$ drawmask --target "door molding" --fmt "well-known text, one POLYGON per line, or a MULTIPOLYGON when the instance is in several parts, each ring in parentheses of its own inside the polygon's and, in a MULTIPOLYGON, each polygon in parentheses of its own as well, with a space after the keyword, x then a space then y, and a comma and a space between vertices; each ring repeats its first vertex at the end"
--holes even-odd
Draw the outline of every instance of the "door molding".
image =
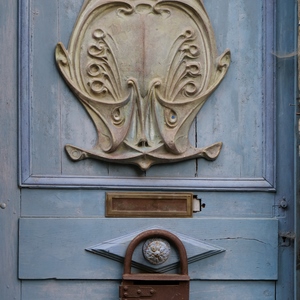
MULTIPOLYGON (((250 178, 194 178, 181 177, 174 178, 170 177, 158 178, 143 177, 137 178, 116 177, 104 176, 74 176, 54 174, 34 174, 32 167, 31 146, 31 108, 32 88, 30 64, 31 58, 31 46, 30 17, 31 9, 29 0, 20 1, 19 10, 19 84, 18 88, 19 94, 19 160, 20 164, 19 177, 19 184, 23 187, 43 187, 47 188, 64 187, 75 187, 87 188, 96 187, 116 189, 138 189, 151 190, 155 189, 166 190, 184 190, 245 191, 270 191, 272 192, 276 190, 276 161, 275 104, 275 59, 274 55, 275 41, 274 27, 269 24, 274 24, 275 16, 274 1, 263 0, 263 5, 264 11, 263 58, 265 61, 263 73, 265 75, 263 81, 263 90, 264 94, 262 97, 264 107, 263 116, 263 144, 262 173, 260 177, 250 178)), ((56 62, 53 57, 53 64, 56 62)))

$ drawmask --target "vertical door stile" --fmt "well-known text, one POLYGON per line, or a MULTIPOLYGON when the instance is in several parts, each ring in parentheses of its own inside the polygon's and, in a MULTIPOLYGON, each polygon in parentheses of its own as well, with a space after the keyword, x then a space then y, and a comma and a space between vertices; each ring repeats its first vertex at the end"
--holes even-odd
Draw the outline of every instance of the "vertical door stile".
POLYGON ((298 43, 298 93, 297 97, 295 101, 295 113, 297 117, 296 120, 296 135, 295 142, 296 140, 295 151, 295 163, 296 167, 295 186, 295 230, 296 234, 295 245, 295 299, 300 299, 300 54, 300 0, 298 0, 298 21, 297 23, 298 43))

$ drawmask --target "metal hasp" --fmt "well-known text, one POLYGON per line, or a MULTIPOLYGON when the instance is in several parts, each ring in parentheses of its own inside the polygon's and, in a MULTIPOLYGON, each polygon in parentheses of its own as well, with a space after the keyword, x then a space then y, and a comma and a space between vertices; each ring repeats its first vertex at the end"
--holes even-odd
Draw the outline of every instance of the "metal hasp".
POLYGON ((189 139, 189 131, 198 113, 208 98, 218 86, 227 72, 230 62, 230 53, 228 49, 218 57, 213 29, 202 2, 198 0, 169 1, 163 0, 86 0, 76 22, 67 50, 61 42, 57 44, 55 55, 57 64, 62 76, 74 94, 82 104, 93 121, 97 131, 98 139, 94 147, 89 150, 70 145, 64 147, 72 160, 76 161, 88 158, 93 158, 111 162, 138 165, 143 171, 156 164, 176 162, 194 158, 204 158, 208 160, 215 160, 221 151, 222 143, 217 141, 213 144, 202 148, 196 148, 199 141, 191 143, 189 139))
POLYGON ((167 231, 159 229, 153 229, 141 233, 132 240, 127 249, 124 262, 124 271, 122 283, 119 289, 120 300, 137 299, 170 300, 168 299, 177 300, 189 300, 189 283, 190 279, 188 275, 188 266, 186 250, 180 239, 173 234, 167 231), (131 262, 134 250, 142 241, 147 240, 153 238, 160 238, 165 239, 173 245, 178 251, 180 259, 180 264, 181 274, 164 274, 142 273, 137 273, 135 274, 131 273, 131 262))

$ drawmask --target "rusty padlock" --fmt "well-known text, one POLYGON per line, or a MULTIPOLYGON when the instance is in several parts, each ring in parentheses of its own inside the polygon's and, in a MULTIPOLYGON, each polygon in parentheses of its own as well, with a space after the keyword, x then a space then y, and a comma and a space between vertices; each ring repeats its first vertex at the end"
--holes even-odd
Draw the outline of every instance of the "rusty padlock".
POLYGON ((119 300, 127 300, 131 299, 140 300, 171 300, 189 300, 189 283, 190 279, 188 275, 188 266, 186 250, 180 239, 168 231, 157 229, 146 231, 140 234, 131 241, 127 249, 124 262, 124 270, 122 283, 119 288, 119 300), (180 264, 181 274, 165 274, 143 273, 131 273, 131 262, 134 250, 142 241, 151 238, 162 238, 167 240, 177 248, 180 258, 180 264))

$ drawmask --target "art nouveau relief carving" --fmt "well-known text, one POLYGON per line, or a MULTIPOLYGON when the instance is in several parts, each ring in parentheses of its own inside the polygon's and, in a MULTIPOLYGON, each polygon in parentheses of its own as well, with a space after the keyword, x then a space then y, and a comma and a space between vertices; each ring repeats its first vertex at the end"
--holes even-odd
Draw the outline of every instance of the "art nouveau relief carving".
POLYGON ((217 56, 214 34, 207 14, 201 1, 191 0, 178 1, 130 0, 111 1, 103 0, 86 0, 78 17, 67 51, 62 43, 58 43, 56 50, 56 62, 66 82, 92 118, 98 133, 98 140, 93 149, 88 150, 66 144, 66 150, 70 157, 75 161, 87 158, 93 158, 114 162, 135 164, 145 170, 154 164, 173 162, 200 157, 210 160, 217 159, 222 146, 221 142, 202 148, 194 148, 189 141, 189 131, 195 117, 205 102, 224 77, 230 64, 230 51, 226 50, 221 56, 217 56))

